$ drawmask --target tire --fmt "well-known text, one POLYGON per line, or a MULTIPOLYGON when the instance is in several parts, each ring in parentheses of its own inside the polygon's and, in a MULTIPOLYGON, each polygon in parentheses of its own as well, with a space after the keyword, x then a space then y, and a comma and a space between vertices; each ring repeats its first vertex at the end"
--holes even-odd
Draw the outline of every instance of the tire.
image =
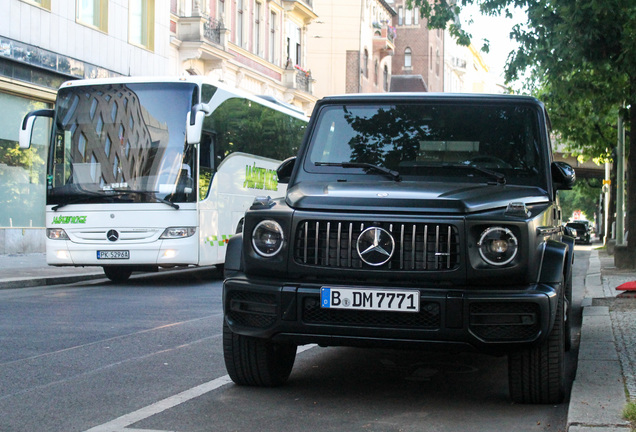
POLYGON ((572 318, 571 314, 573 302, 573 290, 572 271, 571 267, 565 280, 564 293, 565 297, 564 310, 565 323, 564 324, 564 347, 565 351, 570 351, 572 343, 572 318))
POLYGON ((565 370, 565 339, 564 306, 564 296, 562 292, 559 298, 554 326, 548 337, 542 344, 509 354, 509 389, 512 400, 517 403, 530 404, 557 404, 563 401, 565 394, 564 384, 565 370))
POLYGON ((115 283, 121 283, 127 281, 131 275, 132 271, 125 267, 117 266, 104 266, 103 269, 105 274, 108 279, 115 283))
POLYGON ((275 387, 284 384, 290 375, 296 356, 296 345, 279 344, 268 340, 240 335, 232 332, 225 321, 223 327, 223 339, 224 357, 226 368, 231 379, 238 385, 265 387, 275 387))

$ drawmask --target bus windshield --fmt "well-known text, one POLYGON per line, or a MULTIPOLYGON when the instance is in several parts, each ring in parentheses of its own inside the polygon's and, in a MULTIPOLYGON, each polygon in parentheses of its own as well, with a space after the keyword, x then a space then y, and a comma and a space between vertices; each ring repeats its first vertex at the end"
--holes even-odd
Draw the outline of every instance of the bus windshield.
POLYGON ((163 202, 167 204, 196 201, 196 179, 195 148, 185 143, 186 114, 198 100, 198 87, 191 83, 127 83, 66 87, 59 90, 56 106, 52 144, 49 151, 47 183, 47 204, 60 206, 77 203, 148 202, 163 202))

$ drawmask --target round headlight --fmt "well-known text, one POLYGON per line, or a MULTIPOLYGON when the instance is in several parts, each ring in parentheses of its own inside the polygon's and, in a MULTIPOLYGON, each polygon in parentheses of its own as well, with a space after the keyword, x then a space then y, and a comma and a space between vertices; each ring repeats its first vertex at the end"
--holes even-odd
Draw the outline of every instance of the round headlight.
POLYGON ((279 253, 283 245, 284 239, 283 231, 280 225, 276 221, 270 220, 264 220, 257 224, 252 233, 252 244, 256 252, 263 257, 271 257, 279 253))
POLYGON ((501 266, 510 263, 515 257, 518 251, 518 243, 517 239, 509 229, 501 227, 491 227, 482 232, 478 244, 480 256, 487 263, 496 266, 501 266))

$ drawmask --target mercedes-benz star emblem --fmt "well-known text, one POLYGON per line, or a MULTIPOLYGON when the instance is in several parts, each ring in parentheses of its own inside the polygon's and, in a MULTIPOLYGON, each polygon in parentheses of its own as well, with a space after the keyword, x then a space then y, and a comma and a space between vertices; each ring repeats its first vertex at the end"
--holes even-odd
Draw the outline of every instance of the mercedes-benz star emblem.
POLYGON ((391 234, 383 228, 371 227, 364 230, 359 236, 357 242, 357 250, 360 257, 364 263, 373 266, 379 266, 384 264, 390 260, 395 250, 395 242, 391 234))
POLYGON ((117 241, 119 237, 119 235, 117 231, 115 230, 109 230, 107 233, 107 239, 112 242, 117 241))

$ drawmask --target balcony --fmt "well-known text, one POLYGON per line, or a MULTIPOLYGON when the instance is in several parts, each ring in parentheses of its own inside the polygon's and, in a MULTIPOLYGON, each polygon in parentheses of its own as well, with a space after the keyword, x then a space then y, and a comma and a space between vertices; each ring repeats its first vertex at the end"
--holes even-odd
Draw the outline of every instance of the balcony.
POLYGON ((295 16, 299 18, 303 21, 305 25, 308 24, 317 17, 313 10, 313 0, 283 0, 282 2, 286 12, 295 16))
POLYGON ((182 59, 192 58, 199 59, 210 63, 209 66, 214 68, 219 65, 224 61, 234 57, 228 52, 227 45, 229 36, 229 32, 220 21, 202 14, 196 14, 193 16, 180 16, 176 21, 176 27, 177 43, 182 59))
POLYGON ((284 84, 288 89, 302 91, 306 93, 311 94, 312 90, 313 79, 311 75, 311 71, 305 70, 296 64, 295 66, 287 66, 284 72, 284 84))
POLYGON ((395 47, 394 41, 396 36, 396 31, 394 27, 386 25, 383 25, 379 27, 374 24, 373 51, 379 54, 380 59, 381 59, 388 55, 390 56, 394 55, 395 47))

